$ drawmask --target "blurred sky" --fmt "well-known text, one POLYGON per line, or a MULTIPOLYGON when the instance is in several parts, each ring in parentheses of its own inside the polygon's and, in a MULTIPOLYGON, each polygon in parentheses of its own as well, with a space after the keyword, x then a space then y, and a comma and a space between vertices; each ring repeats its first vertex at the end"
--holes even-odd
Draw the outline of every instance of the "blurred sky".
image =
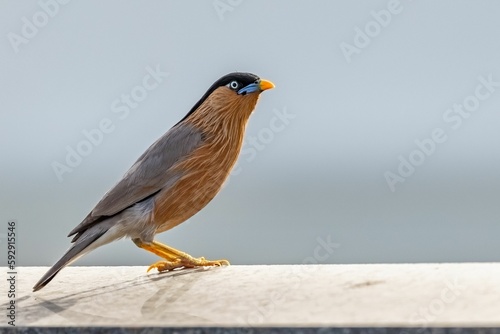
MULTIPOLYGON (((158 236, 158 240, 197 256, 228 259, 235 264, 260 264, 312 262, 331 263, 500 261, 500 174, 500 39, 499 2, 491 1, 251 1, 72 1, 66 4, 51 0, 0 2, 0 98, 1 104, 0 247, 4 248, 8 219, 17 219, 19 265, 52 265, 69 246, 68 232, 77 225, 150 144, 182 118, 215 80, 231 71, 248 71, 275 82, 276 88, 263 94, 247 128, 247 142, 237 168, 220 194, 201 212, 181 226, 158 236), (73 168, 65 161, 71 150, 87 154, 72 160, 73 168), (58 177, 54 165, 71 169, 58 177), (122 100, 124 95, 136 96, 128 105, 122 100), (94 135, 92 144, 84 133, 94 135)), ((80 265, 148 265, 158 259, 126 240, 107 245, 78 261, 80 265)))

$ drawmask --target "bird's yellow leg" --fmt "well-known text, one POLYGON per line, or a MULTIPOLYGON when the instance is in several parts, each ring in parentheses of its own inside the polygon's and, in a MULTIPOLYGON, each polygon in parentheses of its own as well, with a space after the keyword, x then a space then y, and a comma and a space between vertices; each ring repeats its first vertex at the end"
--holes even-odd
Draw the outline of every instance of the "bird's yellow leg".
POLYGON ((159 261, 153 264, 148 268, 148 272, 152 269, 156 269, 160 272, 180 268, 191 268, 205 266, 218 266, 229 265, 228 260, 207 260, 203 257, 195 258, 186 253, 156 241, 152 241, 151 243, 145 243, 139 240, 135 239, 134 242, 137 246, 149 251, 165 259, 167 261, 159 261))

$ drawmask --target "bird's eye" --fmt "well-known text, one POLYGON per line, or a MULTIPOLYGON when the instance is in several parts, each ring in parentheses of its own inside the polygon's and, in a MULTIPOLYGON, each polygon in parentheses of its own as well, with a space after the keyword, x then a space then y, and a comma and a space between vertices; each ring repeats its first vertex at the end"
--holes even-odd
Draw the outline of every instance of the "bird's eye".
POLYGON ((239 85, 237 81, 231 81, 227 86, 232 89, 234 90, 238 89, 239 85))

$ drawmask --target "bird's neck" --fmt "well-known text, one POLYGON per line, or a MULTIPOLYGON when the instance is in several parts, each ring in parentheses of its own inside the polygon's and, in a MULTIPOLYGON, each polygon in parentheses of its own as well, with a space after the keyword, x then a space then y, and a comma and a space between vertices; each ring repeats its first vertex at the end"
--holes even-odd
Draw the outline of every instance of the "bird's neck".
POLYGON ((191 116, 189 121, 203 132, 208 140, 216 141, 223 141, 241 147, 247 123, 256 105, 259 96, 256 94, 251 94, 247 96, 237 96, 232 92, 228 93, 224 91, 218 94, 214 94, 203 103, 191 116))
POLYGON ((212 157, 211 161, 216 164, 220 164, 220 168, 229 172, 235 163, 243 144, 244 135, 249 118, 256 105, 258 99, 258 95, 230 98, 213 94, 210 99, 208 99, 189 117, 188 121, 196 127, 199 128, 204 135, 206 145, 204 149, 212 157))

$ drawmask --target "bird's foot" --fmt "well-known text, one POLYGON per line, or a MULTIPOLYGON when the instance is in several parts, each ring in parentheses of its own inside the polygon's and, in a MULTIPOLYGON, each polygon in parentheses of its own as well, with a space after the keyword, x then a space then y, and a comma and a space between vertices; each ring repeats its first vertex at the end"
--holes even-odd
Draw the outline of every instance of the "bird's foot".
POLYGON ((160 272, 173 270, 179 268, 193 268, 197 267, 218 266, 226 266, 230 265, 229 261, 224 259, 220 260, 207 260, 203 257, 197 258, 192 257, 186 254, 186 257, 178 258, 174 261, 167 261, 163 260, 152 264, 148 269, 147 272, 153 269, 157 269, 159 273, 160 272))
POLYGON ((146 243, 139 239, 132 239, 137 246, 147 250, 163 258, 164 260, 156 262, 149 267, 147 271, 154 269, 156 269, 160 272, 172 270, 179 268, 190 268, 212 266, 226 266, 230 264, 228 260, 207 260, 203 257, 195 258, 184 252, 180 251, 156 241, 148 242, 146 243))

